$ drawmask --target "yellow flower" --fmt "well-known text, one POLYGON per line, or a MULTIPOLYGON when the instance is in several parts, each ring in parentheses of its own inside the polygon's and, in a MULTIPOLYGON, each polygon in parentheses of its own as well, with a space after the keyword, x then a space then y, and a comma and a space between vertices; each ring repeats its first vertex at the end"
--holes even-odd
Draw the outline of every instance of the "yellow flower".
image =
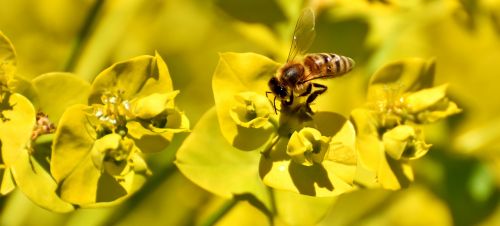
POLYGON ((260 153, 260 164, 254 166, 265 184, 274 188, 282 189, 312 196, 334 196, 353 189, 353 183, 356 165, 354 142, 355 133, 352 124, 346 119, 338 114, 331 112, 319 112, 315 115, 309 112, 309 106, 305 102, 308 97, 296 97, 291 106, 277 106, 280 110, 276 112, 273 106, 273 97, 267 97, 269 79, 277 72, 280 64, 260 55, 251 53, 222 53, 213 78, 213 87, 219 124, 224 137, 234 148, 245 151, 254 151, 260 153))
POLYGON ((88 100, 89 105, 80 104, 69 107, 62 116, 56 132, 52 150, 51 171, 54 178, 58 183, 61 189, 61 198, 71 203, 86 206, 102 205, 102 203, 112 204, 125 198, 143 184, 144 178, 150 174, 142 155, 144 153, 160 151, 167 147, 175 133, 189 131, 189 122, 186 116, 175 107, 174 99, 179 92, 173 90, 168 70, 162 58, 158 54, 154 56, 140 56, 127 61, 117 63, 100 73, 93 82, 88 100), (96 193, 103 186, 112 186, 109 192, 105 197, 96 193), (137 184, 133 181, 143 181, 137 184))
POLYGON ((270 104, 268 99, 263 96, 253 92, 243 92, 235 95, 234 99, 235 102, 229 113, 231 117, 237 125, 247 128, 266 128, 272 125, 269 119, 273 116, 274 112, 270 104))
POLYGON ((431 146, 425 142, 424 133, 420 125, 437 121, 461 111, 454 102, 450 101, 446 96, 447 85, 432 87, 434 72, 434 60, 426 61, 419 59, 409 59, 388 64, 375 73, 371 79, 368 92, 368 98, 369 102, 367 107, 356 109, 351 113, 351 117, 357 129, 356 140, 360 163, 360 167, 372 173, 372 177, 358 178, 358 183, 376 187, 381 186, 388 189, 397 189, 407 186, 413 179, 413 172, 410 166, 409 161, 418 159, 427 153, 431 146))

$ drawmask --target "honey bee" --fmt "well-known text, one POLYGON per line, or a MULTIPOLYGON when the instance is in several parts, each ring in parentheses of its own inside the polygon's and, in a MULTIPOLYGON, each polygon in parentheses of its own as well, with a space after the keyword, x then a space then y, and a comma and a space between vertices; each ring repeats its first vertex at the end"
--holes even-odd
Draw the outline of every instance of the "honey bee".
POLYGON ((277 114, 276 102, 276 98, 279 98, 284 106, 292 105, 295 96, 302 97, 307 96, 306 105, 308 112, 312 113, 309 106, 316 98, 327 90, 327 86, 312 81, 318 79, 325 79, 338 77, 347 73, 353 69, 355 62, 351 58, 332 53, 312 53, 305 55, 301 60, 296 60, 297 55, 303 55, 311 45, 315 35, 315 18, 312 9, 306 8, 302 13, 298 20, 294 30, 292 42, 288 57, 286 62, 269 81, 268 85, 271 91, 265 94, 274 93, 274 97, 273 106, 277 114))

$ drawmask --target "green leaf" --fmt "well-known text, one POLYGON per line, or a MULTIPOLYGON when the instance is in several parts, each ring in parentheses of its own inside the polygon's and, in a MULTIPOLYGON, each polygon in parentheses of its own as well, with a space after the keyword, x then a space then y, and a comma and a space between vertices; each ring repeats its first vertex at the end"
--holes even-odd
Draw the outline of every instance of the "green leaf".
POLYGON ((59 124, 56 131, 52 147, 51 164, 51 173, 56 181, 59 183, 65 179, 89 154, 97 136, 94 128, 89 123, 88 117, 91 117, 84 111, 89 107, 85 105, 73 105, 66 110, 61 117, 59 124))
POLYGON ((232 197, 236 195, 249 194, 253 195, 268 207, 270 206, 269 195, 266 187, 259 178, 258 171, 260 153, 256 152, 246 152, 240 151, 234 148, 225 140, 220 131, 216 113, 213 107, 200 120, 191 133, 178 150, 175 163, 181 172, 189 179, 201 187, 217 195, 224 197, 232 197))
POLYGON ((4 93, 3 99, 0 104, 0 113, 3 118, 0 121, 0 147, 3 163, 8 167, 16 161, 22 150, 24 150, 31 141, 32 130, 35 124, 35 110, 30 101, 23 96, 15 93, 14 94, 4 93))
POLYGON ((330 124, 332 128, 336 128, 336 131, 321 131, 322 126, 319 131, 328 135, 333 134, 329 142, 327 151, 321 164, 313 164, 310 166, 305 166, 291 161, 291 158, 285 152, 288 140, 282 138, 274 148, 269 157, 262 156, 260 164, 260 174, 265 184, 274 188, 286 190, 305 195, 321 197, 336 196, 354 189, 353 184, 356 171, 356 155, 354 146, 355 142, 355 131, 353 125, 344 118, 344 120, 337 120, 337 115, 333 113, 327 117, 322 117, 318 124, 330 124), (341 123, 337 126, 335 123, 341 123))
POLYGON ((90 92, 90 84, 71 73, 56 72, 52 73, 47 73, 39 76, 32 80, 33 85, 37 93, 38 99, 38 109, 48 115, 51 120, 55 123, 57 123, 63 113, 69 106, 77 104, 86 104, 88 96, 90 92))
POLYGON ((126 100, 131 100, 136 97, 139 98, 155 93, 167 93, 173 91, 172 83, 168 69, 162 58, 157 54, 154 56, 141 56, 125 61, 117 63, 106 69, 97 76, 92 84, 92 87, 89 99, 88 104, 101 103, 101 96, 107 92, 112 92, 116 94, 121 93, 123 98, 126 100))
POLYGON ((398 61, 385 65, 374 74, 369 82, 368 95, 368 100, 383 100, 391 96, 397 96, 404 93, 417 91, 426 88, 430 88, 434 82, 435 62, 433 59, 428 61, 416 58, 409 59, 398 61))
POLYGON ((222 53, 213 77, 212 84, 217 111, 217 114, 223 136, 235 147, 244 150, 254 150, 260 147, 267 142, 272 132, 270 129, 248 129, 236 124, 230 113, 235 106, 235 97, 242 92, 253 92, 264 96, 268 89, 267 84, 269 80, 276 72, 280 65, 277 63, 263 56, 252 53, 222 53))

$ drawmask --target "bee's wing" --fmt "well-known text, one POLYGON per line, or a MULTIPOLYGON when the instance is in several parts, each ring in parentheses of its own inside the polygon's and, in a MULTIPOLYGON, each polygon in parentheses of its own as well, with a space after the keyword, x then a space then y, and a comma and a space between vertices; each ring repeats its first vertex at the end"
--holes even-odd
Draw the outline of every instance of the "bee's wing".
POLYGON ((302 55, 308 50, 312 43, 315 36, 315 18, 313 10, 310 8, 305 8, 302 12, 298 20, 293 34, 291 47, 288 55, 287 62, 292 61, 298 54, 302 55))

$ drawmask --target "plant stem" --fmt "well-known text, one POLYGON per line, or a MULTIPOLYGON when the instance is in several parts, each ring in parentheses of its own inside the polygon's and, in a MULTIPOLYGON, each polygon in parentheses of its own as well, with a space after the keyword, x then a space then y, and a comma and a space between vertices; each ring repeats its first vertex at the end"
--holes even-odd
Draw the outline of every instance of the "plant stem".
POLYGON ((89 11, 88 15, 87 15, 83 25, 81 29, 74 42, 73 48, 69 57, 65 65, 64 71, 70 72, 74 70, 76 63, 82 52, 82 48, 87 40, 91 30, 92 25, 93 25, 98 13, 104 4, 105 0, 96 0, 94 4, 89 11))
POLYGON ((276 198, 275 193, 273 188, 269 187, 268 188, 271 201, 271 205, 270 208, 271 208, 270 210, 273 215, 273 217, 277 216, 278 214, 276 206, 276 198))
POLYGON ((221 219, 236 205, 239 200, 235 199, 237 198, 232 198, 232 199, 227 201, 214 213, 204 222, 200 225, 205 226, 212 226, 214 225, 221 219))
POLYGON ((268 158, 272 149, 278 142, 281 137, 282 136, 276 135, 271 139, 271 141, 267 143, 262 153, 263 156, 267 158, 268 158))

